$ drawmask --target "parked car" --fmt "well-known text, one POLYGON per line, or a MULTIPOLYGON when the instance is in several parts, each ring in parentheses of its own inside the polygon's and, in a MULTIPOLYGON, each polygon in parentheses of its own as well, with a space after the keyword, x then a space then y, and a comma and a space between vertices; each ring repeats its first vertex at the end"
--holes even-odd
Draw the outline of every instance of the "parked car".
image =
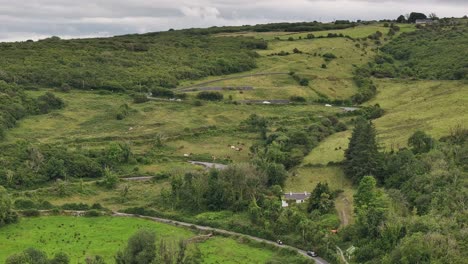
POLYGON ((317 257, 318 256, 316 252, 312 251, 308 251, 306 252, 308 256, 313 257, 317 257))
POLYGON ((283 245, 283 242, 281 240, 277 240, 277 244, 282 245, 283 245))

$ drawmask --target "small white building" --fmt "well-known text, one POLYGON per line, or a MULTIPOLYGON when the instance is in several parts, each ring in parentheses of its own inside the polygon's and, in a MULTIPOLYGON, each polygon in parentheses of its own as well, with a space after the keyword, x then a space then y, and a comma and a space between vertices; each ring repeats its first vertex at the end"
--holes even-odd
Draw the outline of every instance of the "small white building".
POLYGON ((292 202, 293 201, 296 203, 302 203, 310 197, 310 193, 306 192, 299 193, 295 193, 291 192, 287 193, 284 194, 284 200, 282 200, 282 207, 287 207, 288 205, 288 201, 292 202))

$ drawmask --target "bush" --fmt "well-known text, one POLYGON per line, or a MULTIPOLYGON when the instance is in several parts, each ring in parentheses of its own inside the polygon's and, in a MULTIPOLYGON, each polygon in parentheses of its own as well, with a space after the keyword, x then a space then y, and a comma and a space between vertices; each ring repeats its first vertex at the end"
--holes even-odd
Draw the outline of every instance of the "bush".
POLYGON ((218 92, 214 92, 204 91, 199 93, 198 92, 197 97, 198 99, 212 101, 219 101, 223 100, 223 94, 222 94, 218 92))
POLYGON ((305 78, 301 78, 299 81, 299 84, 302 86, 308 86, 309 84, 309 80, 305 78))
POLYGON ((91 207, 91 209, 97 210, 101 210, 105 208, 99 203, 94 203, 91 207))
POLYGON ((44 114, 49 113, 51 110, 63 108, 65 104, 64 104, 63 100, 57 97, 52 93, 48 92, 43 95, 37 98, 37 102, 38 110, 39 113, 44 114))
POLYGON ((301 103, 306 102, 306 99, 304 97, 300 96, 291 96, 290 99, 290 101, 294 102, 298 102, 301 103))
POLYGON ((332 53, 326 53, 321 56, 326 60, 324 61, 331 61, 333 59, 337 58, 336 55, 335 55, 332 53))
POLYGON ((327 65, 326 64, 323 64, 322 63, 321 68, 326 69, 327 67, 327 65))
POLYGON ((137 94, 133 96, 133 102, 137 104, 142 103, 148 102, 149 100, 146 95, 142 94, 137 94))
POLYGON ((36 207, 35 203, 32 200, 28 199, 20 199, 22 198, 15 200, 14 205, 16 209, 35 209, 36 207))
POLYGON ((87 217, 96 217, 101 216, 101 214, 98 210, 92 209, 87 211, 86 211, 84 215, 87 217))
POLYGON ((89 205, 82 203, 66 203, 64 204, 60 207, 65 210, 78 210, 85 211, 90 209, 89 206, 89 205))
POLYGON ((169 89, 163 88, 153 88, 151 91, 152 96, 154 97, 158 97, 173 98, 175 97, 175 95, 173 91, 169 89))
POLYGON ((22 214, 27 217, 36 217, 40 215, 40 212, 36 209, 29 209, 22 211, 22 214))

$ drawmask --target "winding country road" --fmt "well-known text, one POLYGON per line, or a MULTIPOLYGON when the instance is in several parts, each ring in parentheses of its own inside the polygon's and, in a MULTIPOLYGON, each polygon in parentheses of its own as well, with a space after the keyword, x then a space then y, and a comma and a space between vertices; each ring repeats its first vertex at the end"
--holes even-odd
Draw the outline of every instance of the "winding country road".
POLYGON ((145 216, 133 214, 129 214, 117 212, 113 212, 112 216, 121 217, 132 217, 146 219, 162 223, 185 227, 194 228, 204 231, 211 231, 232 236, 243 236, 258 242, 262 242, 282 248, 288 248, 296 251, 300 254, 308 258, 312 258, 317 264, 328 264, 327 261, 319 257, 312 257, 308 256, 306 251, 291 246, 285 245, 280 245, 275 242, 268 240, 252 236, 239 233, 211 227, 205 226, 195 225, 191 223, 182 222, 163 218, 145 216))

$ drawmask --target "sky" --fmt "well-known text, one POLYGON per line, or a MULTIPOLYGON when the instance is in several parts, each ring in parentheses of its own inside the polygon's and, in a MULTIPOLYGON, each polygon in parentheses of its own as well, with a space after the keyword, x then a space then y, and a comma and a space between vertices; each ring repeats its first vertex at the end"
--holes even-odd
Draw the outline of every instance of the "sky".
POLYGON ((314 21, 329 22, 337 19, 354 20, 395 19, 398 15, 412 12, 435 13, 440 17, 460 17, 468 14, 468 0, 411 0, 407 1, 399 0, 303 0, 0 0, 0 42, 9 41, 24 41, 30 39, 36 40, 54 36, 65 38, 103 37, 131 33, 142 33, 167 30, 171 28, 177 29, 186 28, 231 25, 259 24, 263 23, 280 22, 314 21))

